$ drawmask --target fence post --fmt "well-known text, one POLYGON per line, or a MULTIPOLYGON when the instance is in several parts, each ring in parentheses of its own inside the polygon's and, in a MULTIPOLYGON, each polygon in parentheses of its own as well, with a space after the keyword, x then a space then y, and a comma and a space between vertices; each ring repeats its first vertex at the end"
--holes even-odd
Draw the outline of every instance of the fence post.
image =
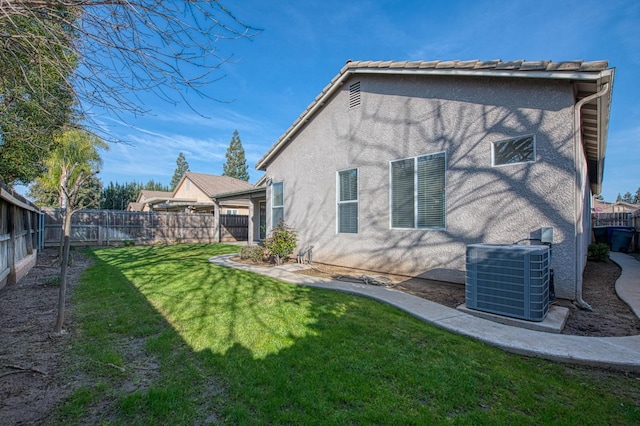
POLYGON ((106 233, 106 245, 109 246, 110 244, 110 211, 105 211, 106 217, 105 231, 106 233))
POLYGON ((16 241, 17 241, 16 234, 15 217, 17 208, 18 207, 12 204, 8 204, 7 212, 8 220, 9 243, 7 246, 7 260, 8 266, 10 270, 9 274, 7 278, 7 285, 15 285, 17 276, 15 257, 16 241))

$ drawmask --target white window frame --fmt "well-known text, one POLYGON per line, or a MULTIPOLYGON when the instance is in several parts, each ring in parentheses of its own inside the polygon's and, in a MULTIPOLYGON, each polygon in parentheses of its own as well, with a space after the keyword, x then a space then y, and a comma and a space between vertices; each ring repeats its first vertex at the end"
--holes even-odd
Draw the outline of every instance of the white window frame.
POLYGON ((280 182, 276 182, 272 183, 271 188, 271 206, 270 225, 270 229, 272 229, 279 224, 273 222, 274 215, 273 214, 274 209, 278 208, 282 209, 282 220, 284 221, 285 216, 284 205, 284 184, 281 180, 280 182), (282 189, 282 204, 278 205, 274 204, 275 195, 274 186, 280 185, 282 189))
POLYGON ((227 208, 226 210, 226 214, 229 215, 237 215, 239 214, 239 210, 237 209, 231 209, 227 208))
POLYGON ((359 234, 359 189, 360 191, 359 179, 360 175, 359 168, 350 168, 336 171, 336 234, 359 234), (346 200, 342 201, 340 198, 340 173, 345 172, 351 171, 356 170, 356 200, 346 200), (357 211, 356 222, 356 232, 340 232, 340 206, 345 204, 356 204, 357 211))
POLYGON ((515 165, 522 164, 535 163, 537 158, 537 146, 535 134, 527 134, 519 136, 499 140, 491 143, 491 161, 492 167, 502 167, 515 165), (532 142, 533 158, 532 160, 512 162, 506 163, 496 164, 496 145, 502 143, 514 142, 519 140, 531 138, 532 142))
POLYGON ((447 225, 447 178, 448 164, 446 150, 436 152, 418 155, 418 156, 395 159, 389 162, 389 225, 390 229, 399 230, 411 230, 432 231, 445 230, 447 225), (444 202, 443 218, 444 226, 440 227, 419 227, 418 224, 419 217, 418 212, 419 207, 418 204, 419 197, 418 190, 418 172, 417 163, 419 158, 441 154, 444 156, 444 185, 443 204, 444 202), (414 185, 413 202, 414 223, 412 227, 393 227, 393 163, 405 160, 413 160, 414 165, 413 170, 414 185))

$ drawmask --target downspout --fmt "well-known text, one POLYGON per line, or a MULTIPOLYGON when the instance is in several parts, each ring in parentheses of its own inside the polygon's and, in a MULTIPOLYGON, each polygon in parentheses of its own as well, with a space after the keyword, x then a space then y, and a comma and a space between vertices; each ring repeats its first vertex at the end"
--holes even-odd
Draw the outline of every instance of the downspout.
MULTIPOLYGON (((578 159, 585 154, 582 149, 582 136, 580 127, 581 111, 583 105, 606 94, 609 90, 609 83, 605 83, 600 91, 578 101, 574 110, 574 127, 576 130, 576 142, 574 145, 574 156, 576 177, 577 181, 581 175, 583 180, 577 182, 581 197, 576 197, 574 206, 577 214, 576 223, 576 229, 583 226, 583 214, 584 208, 581 204, 581 199, 584 200, 583 187, 584 180, 586 179, 586 164, 584 174, 580 173, 578 165, 578 159)), ((575 266, 576 274, 576 279, 575 302, 580 308, 591 312, 593 309, 589 304, 582 299, 582 286, 583 282, 582 277, 583 271, 581 267, 583 255, 583 246, 576 235, 575 243, 576 257, 576 262, 575 266)))

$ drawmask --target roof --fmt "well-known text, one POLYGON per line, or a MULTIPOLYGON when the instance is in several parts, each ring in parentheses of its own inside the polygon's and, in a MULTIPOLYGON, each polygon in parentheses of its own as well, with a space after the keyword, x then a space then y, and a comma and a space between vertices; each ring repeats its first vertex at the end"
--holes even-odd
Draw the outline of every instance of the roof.
POLYGON ((256 186, 250 189, 243 190, 237 191, 233 191, 224 193, 216 194, 215 197, 218 200, 228 199, 243 198, 251 199, 256 198, 261 198, 266 196, 266 186, 256 186))
POLYGON ((129 202, 127 209, 129 211, 142 211, 144 207, 145 204, 144 203, 134 202, 129 202))
POLYGON ((172 195, 172 191, 166 191, 146 190, 144 189, 140 191, 140 192, 137 199, 137 202, 141 202, 142 200, 146 200, 151 198, 162 197, 169 197, 169 199, 172 195))
POLYGON ((559 79, 572 81, 576 90, 576 103, 602 91, 607 90, 601 96, 585 101, 580 119, 584 148, 587 159, 592 192, 600 193, 601 189, 608 128, 614 70, 608 67, 608 61, 595 61, 589 62, 581 60, 554 62, 549 60, 533 61, 520 60, 505 61, 499 60, 485 61, 476 60, 464 61, 349 61, 296 120, 256 164, 257 170, 265 170, 271 161, 287 143, 321 107, 325 104, 350 76, 357 74, 370 74, 481 77, 559 79))
POLYGON ((253 188, 253 185, 245 181, 226 176, 222 176, 200 173, 186 172, 177 187, 181 184, 183 180, 187 178, 208 196, 212 197, 216 194, 253 188))

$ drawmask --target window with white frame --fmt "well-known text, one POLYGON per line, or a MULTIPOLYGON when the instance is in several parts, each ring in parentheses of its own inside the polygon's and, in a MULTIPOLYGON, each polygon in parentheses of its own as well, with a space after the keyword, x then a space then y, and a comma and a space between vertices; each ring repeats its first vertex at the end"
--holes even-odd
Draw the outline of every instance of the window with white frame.
POLYGON ((535 146, 535 139, 534 135, 528 135, 497 141, 492 143, 492 165, 497 166, 522 163, 535 162, 536 157, 535 146))
POLYGON ((226 214, 231 215, 238 215, 238 209, 227 209, 226 212, 226 214))
POLYGON ((446 156, 444 152, 393 161, 390 164, 390 204, 391 228, 426 229, 444 229, 446 225, 446 156))
POLYGON ((283 186, 283 182, 279 182, 277 183, 273 183, 271 189, 272 196, 271 201, 272 212, 271 225, 272 228, 278 225, 282 221, 284 220, 284 207, 283 186))
POLYGON ((337 176, 337 233, 358 233, 358 169, 348 169, 350 170, 338 171, 337 176))

